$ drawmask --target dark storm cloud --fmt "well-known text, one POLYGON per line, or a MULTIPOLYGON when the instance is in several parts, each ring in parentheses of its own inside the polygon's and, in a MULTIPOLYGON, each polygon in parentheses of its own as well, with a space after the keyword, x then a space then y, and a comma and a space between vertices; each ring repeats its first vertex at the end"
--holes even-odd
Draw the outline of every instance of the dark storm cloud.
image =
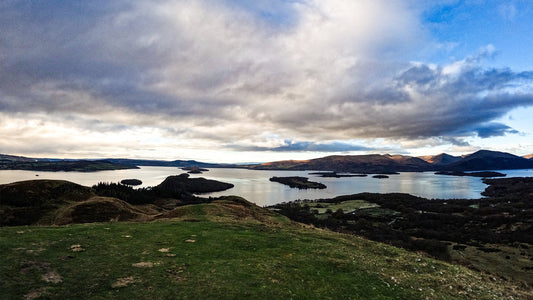
POLYGON ((478 136, 482 138, 486 138, 498 136, 503 136, 510 133, 511 134, 515 134, 519 133, 519 132, 504 124, 498 123, 491 123, 487 124, 482 124, 477 128, 474 129, 478 136))

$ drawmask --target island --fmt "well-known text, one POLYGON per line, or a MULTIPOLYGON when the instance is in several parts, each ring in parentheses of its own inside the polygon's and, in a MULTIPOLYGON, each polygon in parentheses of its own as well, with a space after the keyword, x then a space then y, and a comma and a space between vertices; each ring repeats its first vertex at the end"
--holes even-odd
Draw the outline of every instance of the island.
POLYGON ((384 179, 389 178, 389 176, 381 174, 372 176, 374 178, 380 179, 384 179))
POLYGON ((121 184, 133 186, 137 186, 142 184, 142 181, 138 179, 123 179, 122 181, 121 179, 121 184))
POLYGON ((353 177, 365 177, 369 175, 365 174, 340 174, 334 171, 332 172, 313 172, 308 174, 311 175, 318 175, 319 177, 330 178, 334 178, 353 177))
POLYGON ((322 183, 310 181, 305 177, 293 176, 291 177, 271 177, 269 180, 273 182, 276 182, 287 185, 292 188, 305 189, 324 189, 328 187, 322 183))
POLYGON ((187 171, 189 171, 186 173, 195 174, 202 174, 204 172, 210 171, 207 169, 193 166, 191 167, 184 167, 180 169, 187 171))
POLYGON ((206 193, 222 191, 235 187, 233 184, 202 178, 190 178, 188 174, 185 173, 180 175, 172 176, 167 177, 158 187, 160 189, 165 191, 174 192, 179 192, 186 191, 192 193, 206 193))
POLYGON ((435 173, 437 175, 461 176, 481 177, 485 178, 490 177, 504 177, 507 175, 499 172, 489 171, 470 172, 456 171, 440 171, 435 173))

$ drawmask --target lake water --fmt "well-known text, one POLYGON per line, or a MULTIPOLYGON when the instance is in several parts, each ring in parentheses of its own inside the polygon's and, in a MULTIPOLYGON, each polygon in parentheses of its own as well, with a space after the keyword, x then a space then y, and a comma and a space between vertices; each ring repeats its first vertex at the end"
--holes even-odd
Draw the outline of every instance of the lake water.
MULTIPOLYGON (((376 179, 371 176, 363 177, 324 178, 308 174, 313 171, 266 171, 239 169, 222 169, 212 169, 202 174, 194 174, 190 177, 204 177, 234 184, 234 188, 221 192, 202 194, 207 196, 237 195, 257 204, 263 206, 300 199, 309 199, 330 198, 335 196, 365 192, 386 193, 397 192, 406 193, 431 199, 436 198, 442 199, 463 198, 470 199, 481 198, 480 193, 487 187, 482 182, 481 178, 437 175, 432 172, 407 172, 396 175, 389 175, 389 179, 376 179), (326 185, 328 189, 318 190, 314 189, 306 190, 293 189, 279 183, 268 181, 271 176, 302 176, 307 177, 312 181, 320 182, 326 185)), ((167 176, 185 173, 177 167, 142 167, 138 169, 107 171, 85 173, 81 172, 45 172, 10 170, 0 170, 0 184, 36 179, 57 179, 66 180, 87 186, 91 186, 100 182, 118 182, 123 179, 134 178, 144 181, 141 187, 154 186, 162 182, 167 176)), ((506 173, 508 177, 533 177, 533 170, 506 170, 498 172, 506 173)))

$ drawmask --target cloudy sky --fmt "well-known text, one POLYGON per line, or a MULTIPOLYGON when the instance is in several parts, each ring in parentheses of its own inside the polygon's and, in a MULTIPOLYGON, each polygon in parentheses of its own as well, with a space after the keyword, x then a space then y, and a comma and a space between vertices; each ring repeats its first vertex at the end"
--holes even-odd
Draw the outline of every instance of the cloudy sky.
POLYGON ((302 159, 333 154, 393 153, 412 155, 469 153, 483 148, 523 155, 533 152, 533 1, 462 0, 417 1, 413 0, 194 0, 115 1, 5 0, 0 4, 0 153, 38 157, 79 158, 121 157, 129 158, 184 159, 224 162, 258 162, 285 159, 302 159))

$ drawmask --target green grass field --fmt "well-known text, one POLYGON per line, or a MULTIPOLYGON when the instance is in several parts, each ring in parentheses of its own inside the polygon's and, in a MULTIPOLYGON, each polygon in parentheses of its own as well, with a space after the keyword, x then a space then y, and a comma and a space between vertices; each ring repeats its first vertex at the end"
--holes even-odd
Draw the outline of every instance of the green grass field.
POLYGON ((183 207, 177 219, 138 223, 102 223, 47 227, 0 227, 0 287, 3 299, 148 299, 372 299, 470 299, 497 299, 526 297, 530 291, 462 267, 447 264, 422 255, 360 238, 300 225, 278 215, 273 215, 257 207, 244 209, 238 205, 213 203, 183 207))
POLYGON ((372 208, 381 207, 377 204, 373 203, 363 200, 349 200, 338 203, 318 202, 314 202, 306 203, 313 209, 317 209, 320 214, 325 213, 329 208, 333 212, 337 211, 338 209, 342 209, 344 213, 348 213, 354 211, 354 210, 372 208))

